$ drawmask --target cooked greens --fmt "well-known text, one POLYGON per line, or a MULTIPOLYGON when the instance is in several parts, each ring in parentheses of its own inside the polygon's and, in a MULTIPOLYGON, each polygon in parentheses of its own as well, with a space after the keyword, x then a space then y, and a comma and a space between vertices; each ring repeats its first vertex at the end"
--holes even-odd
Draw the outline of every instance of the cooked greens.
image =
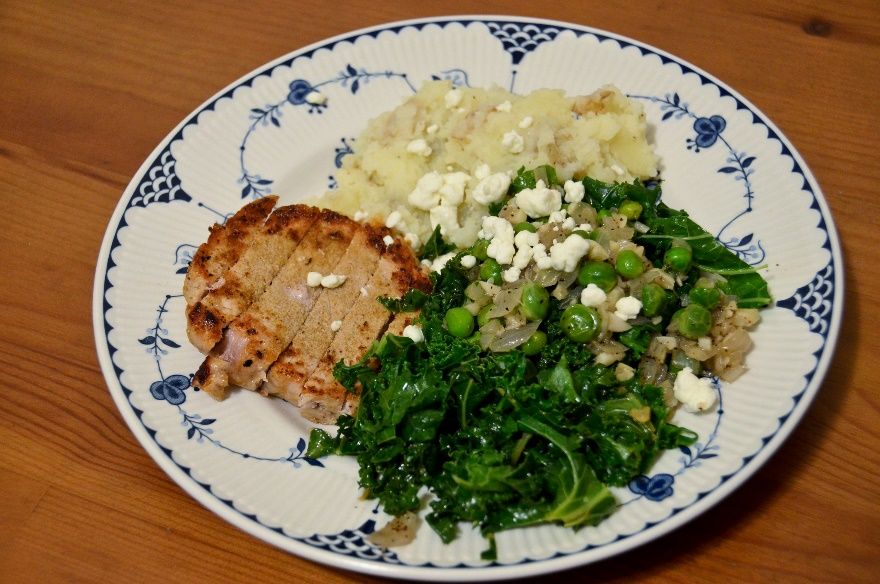
MULTIPOLYGON (((597 212, 619 213, 624 222, 638 220, 647 227, 634 238, 651 264, 662 269, 667 250, 684 241, 694 256, 674 289, 642 287, 642 296, 651 318, 643 317, 612 337, 626 353, 614 366, 596 362, 597 310, 577 303, 576 293, 562 299, 530 290, 515 314, 525 322, 533 322, 531 345, 521 339, 512 349, 496 352, 481 346, 480 331, 472 334, 447 316, 469 304, 468 286, 487 277, 481 267, 463 268, 461 259, 472 250, 462 250, 438 273, 432 274, 432 294, 411 292, 400 299, 381 299, 391 311, 422 309, 418 321, 425 339, 417 344, 407 337, 385 336, 355 365, 337 364, 333 374, 348 390, 361 392, 357 415, 340 417, 336 438, 319 429, 313 430, 307 456, 355 455, 360 465, 359 483, 369 497, 378 498, 387 513, 395 515, 420 509, 423 486, 433 494, 427 521, 446 543, 456 538, 460 521, 476 525, 491 543, 483 556, 490 560, 495 554, 494 534, 510 528, 549 523, 578 528, 599 523, 617 508, 609 486, 622 486, 647 471, 663 450, 694 444, 696 433, 670 423, 671 411, 667 390, 640 373, 654 338, 679 322, 686 304, 707 312, 725 297, 735 297, 742 308, 766 306, 770 298, 765 280, 685 215, 661 203, 659 184, 607 184, 584 178, 585 199, 597 212), (706 283, 706 274, 724 276, 706 283)), ((509 194, 557 180, 551 166, 519 171, 509 194)), ((608 262, 585 262, 580 286, 598 282, 611 291, 618 279, 612 270, 608 287, 608 262)), ((436 230, 426 256, 438 255, 448 249, 436 230)), ((617 271, 624 278, 638 278, 643 267, 638 261, 617 271)), ((485 332, 486 318, 475 319, 485 332)))

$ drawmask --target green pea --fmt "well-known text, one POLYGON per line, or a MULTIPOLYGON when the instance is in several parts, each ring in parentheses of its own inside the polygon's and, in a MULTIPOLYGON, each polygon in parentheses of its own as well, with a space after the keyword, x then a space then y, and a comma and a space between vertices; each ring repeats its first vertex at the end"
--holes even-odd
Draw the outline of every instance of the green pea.
POLYGON ((635 220, 639 218, 643 210, 643 208, 641 204, 635 201, 627 199, 621 203, 618 212, 631 220, 635 220))
POLYGON ((722 294, 719 289, 712 287, 704 287, 703 286, 692 288, 688 295, 692 303, 698 304, 710 310, 715 308, 721 300, 722 294))
POLYGON ((592 261, 587 261, 581 268, 578 275, 578 283, 586 288, 591 282, 607 293, 611 291, 617 284, 618 279, 614 269, 610 264, 604 262, 592 261))
POLYGON ((615 265, 617 271, 623 278, 632 279, 638 277, 644 272, 644 266, 640 257, 633 251, 628 249, 622 251, 617 254, 615 265))
POLYGON ((477 317, 477 324, 481 327, 488 323, 492 319, 489 317, 489 313, 494 306, 495 305, 490 303, 479 310, 477 317))
POLYGON ((560 325, 564 333, 572 340, 576 342, 587 342, 593 340, 598 334, 600 330, 601 318, 595 308, 585 306, 581 304, 576 304, 569 307, 564 310, 560 319, 560 325))
POLYGON ((684 273, 689 270, 692 262, 692 250, 688 247, 680 246, 676 246, 668 249, 664 256, 664 264, 673 270, 684 273))
POLYGON ((597 215, 598 223, 600 226, 604 223, 604 219, 611 216, 611 212, 605 209, 601 209, 603 210, 598 211, 597 215))
POLYGON ((531 223, 527 221, 522 222, 518 223, 514 226, 514 232, 518 233, 522 231, 526 231, 534 233, 537 232, 537 228, 531 223))
POLYGON ((469 337, 474 332, 474 319, 470 312, 465 307, 457 307, 447 310, 445 317, 445 323, 449 333, 456 337, 463 338, 469 337))
POLYGON ((591 234, 584 230, 578 229, 573 231, 572 232, 573 235, 578 235, 587 240, 591 239, 591 234))
POLYGON ((488 257, 487 252, 490 241, 483 239, 478 239, 473 245, 470 250, 470 255, 473 255, 479 262, 485 261, 488 257))
POLYGON ((678 311, 673 317, 678 326, 679 332, 684 336, 691 339, 696 339, 708 334, 712 326, 712 313, 704 307, 698 304, 689 304, 688 306, 678 311))
POLYGON ((539 284, 533 282, 529 282, 524 285, 520 302, 520 307, 523 314, 529 320, 539 320, 546 316, 549 306, 550 295, 545 288, 539 284))
POLYGON ((644 316, 653 317, 661 313, 665 307, 667 299, 666 291, 658 284, 652 282, 645 285, 641 291, 641 301, 643 305, 644 316))
POLYGON ((547 344, 547 335, 542 331, 535 331, 521 347, 523 353, 528 356, 532 356, 541 352, 547 344))
POLYGON ((487 281, 497 285, 503 284, 503 269, 499 263, 493 258, 488 258, 483 263, 480 268, 479 276, 481 280, 487 281))

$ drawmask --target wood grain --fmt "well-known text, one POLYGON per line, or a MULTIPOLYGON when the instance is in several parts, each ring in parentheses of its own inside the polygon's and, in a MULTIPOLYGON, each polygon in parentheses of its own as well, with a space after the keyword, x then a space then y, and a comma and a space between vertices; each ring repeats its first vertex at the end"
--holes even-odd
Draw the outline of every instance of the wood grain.
POLYGON ((658 582, 873 582, 880 573, 880 403, 874 369, 880 338, 871 307, 880 305, 880 275, 871 268, 878 256, 880 160, 875 146, 880 119, 880 5, 874 0, 835 3, 792 0, 681 3, 608 1, 599 3, 502 1, 460 2, 425 0, 408 7, 385 0, 359 0, 330 6, 324 1, 179 2, 7 0, 0 4, 0 212, 5 220, 0 235, 0 365, 4 370, 0 420, 0 582, 213 581, 380 582, 374 578, 333 570, 286 554, 235 529, 199 505, 167 478, 135 441, 110 399, 96 360, 91 327, 91 290, 96 258, 106 223, 129 178, 166 133, 216 90, 271 59, 328 36, 391 20, 444 14, 495 13, 557 18, 629 35, 687 59, 735 87, 773 119, 798 148, 817 177, 834 212, 846 256, 846 313, 836 357, 817 400, 787 443, 757 475, 711 511, 664 538, 622 556, 559 575, 559 581, 658 582))

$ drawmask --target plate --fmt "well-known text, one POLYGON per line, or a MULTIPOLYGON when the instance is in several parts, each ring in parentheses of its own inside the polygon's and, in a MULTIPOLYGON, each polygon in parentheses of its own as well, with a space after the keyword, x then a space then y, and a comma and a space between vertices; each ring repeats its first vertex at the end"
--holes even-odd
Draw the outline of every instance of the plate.
POLYGON ((375 575, 426 580, 486 580, 535 575, 586 564, 631 549, 684 524, 722 499, 762 466, 794 428, 818 390, 832 355, 841 318, 843 285, 840 247, 826 202, 804 161, 775 125, 733 89, 685 61, 634 40, 574 24, 516 17, 474 16, 398 22, 335 37, 291 53, 250 73, 205 102, 162 141, 133 177, 110 220, 98 259, 93 302, 97 351, 109 389, 123 417, 148 453, 191 496, 232 524, 273 545, 318 562, 375 575), (702 416, 678 412, 676 420, 701 434, 697 445, 667 452, 649 472, 616 492, 621 509, 602 525, 577 531, 551 526, 516 530, 498 535, 499 560, 489 563, 479 560, 486 543, 471 528, 447 546, 425 525, 413 544, 388 551, 371 546, 367 536, 389 519, 373 501, 359 499, 355 461, 345 458, 311 459, 305 455, 310 426, 291 405, 243 391, 220 403, 192 389, 189 379, 202 358, 186 341, 181 288, 188 261, 213 222, 222 222, 247 201, 273 191, 285 204, 333 187, 341 161, 368 120, 412 94, 422 81, 437 78, 468 86, 500 85, 522 94, 541 87, 561 88, 570 94, 586 94, 610 82, 644 105, 652 138, 661 157, 665 202, 685 209, 746 263, 763 266, 776 301, 754 334, 748 372, 736 382, 717 386, 721 406, 702 416), (303 97, 314 88, 328 97, 322 105, 309 104, 303 97))

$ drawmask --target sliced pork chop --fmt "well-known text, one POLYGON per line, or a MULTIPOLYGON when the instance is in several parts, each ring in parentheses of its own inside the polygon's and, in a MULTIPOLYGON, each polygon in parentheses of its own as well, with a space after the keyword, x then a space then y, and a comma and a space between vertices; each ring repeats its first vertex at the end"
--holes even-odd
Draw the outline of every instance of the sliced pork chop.
POLYGON ((319 216, 272 282, 247 310, 230 323, 223 335, 223 340, 216 345, 197 372, 193 384, 219 400, 225 398, 231 385, 257 390, 266 378, 266 371, 290 343, 302 326, 324 288, 307 285, 308 272, 339 273, 336 266, 349 247, 355 233, 364 228, 352 220, 334 212, 324 210, 319 216))
POLYGON ((198 248, 191 261, 184 281, 183 294, 188 306, 195 304, 221 279, 229 268, 236 263, 243 253, 251 244, 277 202, 277 196, 269 196, 254 201, 243 207, 222 225, 216 224, 211 227, 208 240, 198 248))
POLYGON ((334 269, 336 273, 346 275, 348 280, 338 288, 325 290, 315 304, 305 322, 288 347, 269 369, 267 381, 262 389, 271 395, 275 395, 298 406, 302 388, 331 344, 343 322, 358 298, 369 291, 366 287, 385 248, 381 231, 369 226, 363 226, 354 236, 348 250, 334 269))
POLYGON ((251 244, 211 291, 187 310, 188 327, 187 331, 189 339, 196 348, 206 354, 221 340, 225 327, 248 308, 255 299, 262 295, 275 276, 284 265, 319 215, 319 210, 305 205, 293 205, 276 209, 254 237, 251 244))
POLYGON ((396 239, 393 244, 386 247, 379 261, 375 272, 366 286, 367 294, 358 297, 328 349, 303 387, 299 397, 301 412, 305 418, 317 423, 333 423, 341 413, 354 413, 359 402, 357 395, 349 392, 333 378, 333 368, 340 359, 350 365, 361 358, 372 343, 381 336, 393 315, 376 300, 380 296, 399 297, 414 287, 427 291, 431 284, 421 271, 417 260, 407 245, 396 239))

